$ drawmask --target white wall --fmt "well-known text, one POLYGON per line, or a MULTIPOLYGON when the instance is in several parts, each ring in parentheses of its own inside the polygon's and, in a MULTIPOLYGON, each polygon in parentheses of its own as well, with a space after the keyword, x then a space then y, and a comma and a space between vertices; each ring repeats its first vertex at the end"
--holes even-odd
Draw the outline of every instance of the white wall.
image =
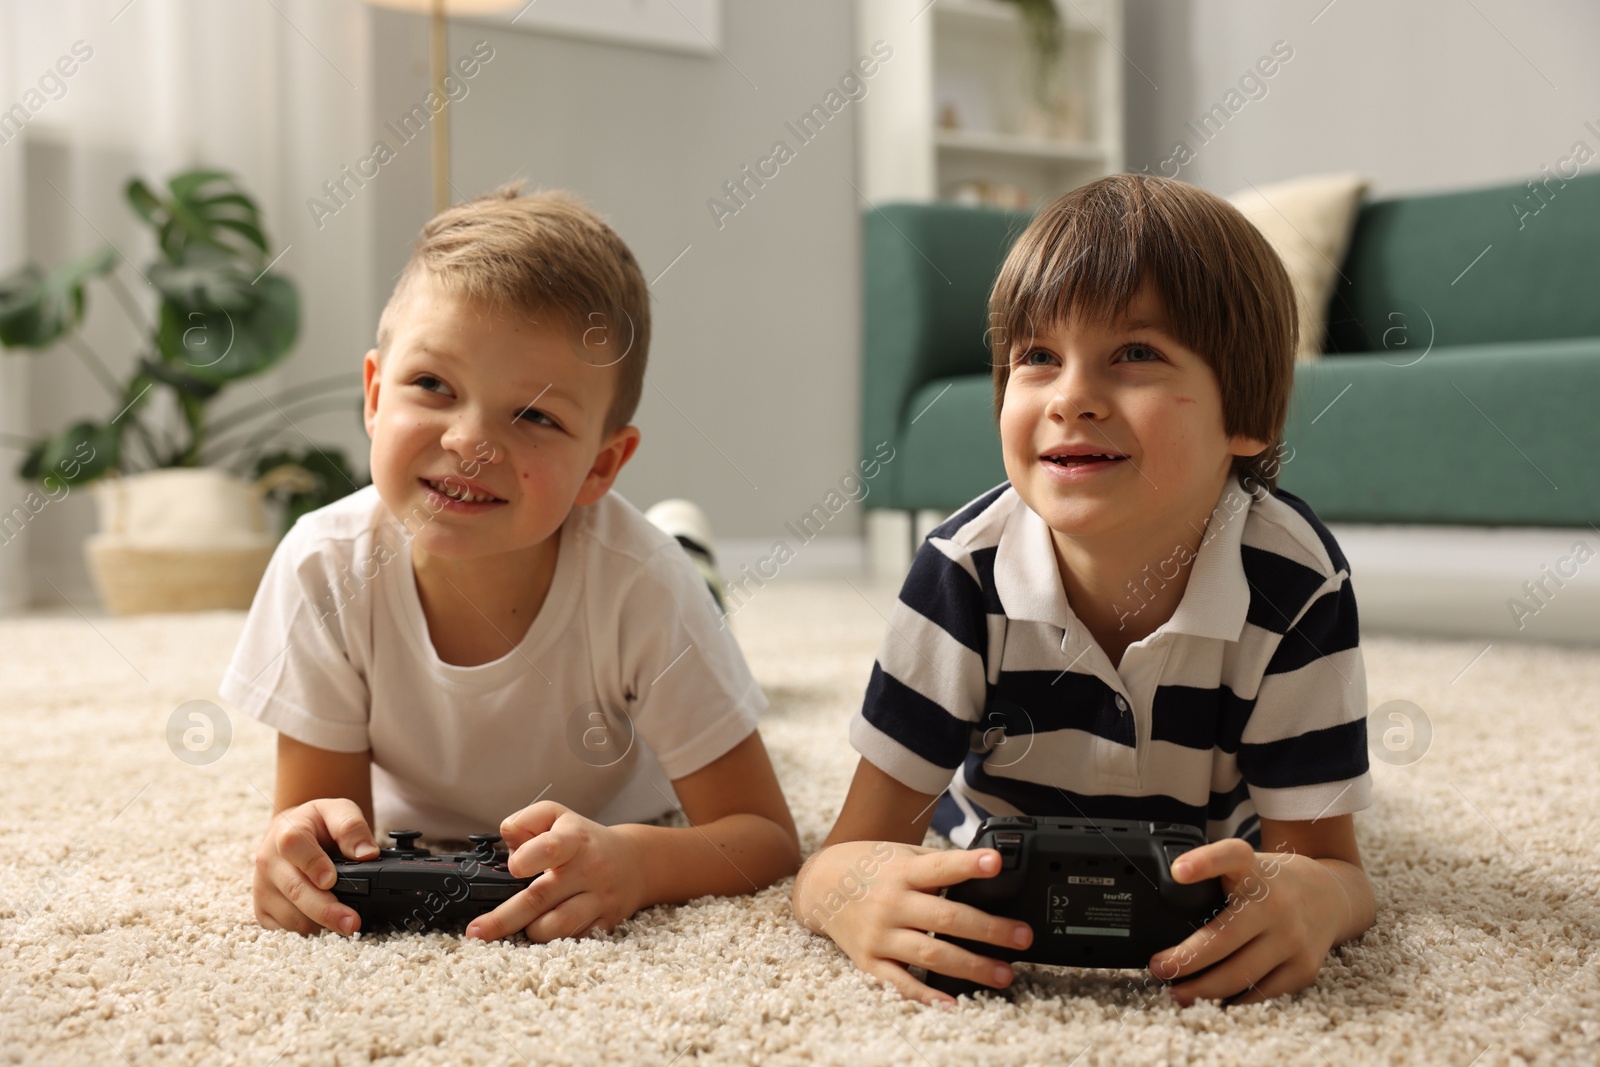
POLYGON ((1362 0, 1202 3, 1191 0, 1128 0, 1125 85, 1129 112, 1129 169, 1158 173, 1176 141, 1187 141, 1197 157, 1176 176, 1221 193, 1305 173, 1355 170, 1372 177, 1372 196, 1481 186, 1529 179, 1565 156, 1579 139, 1600 151, 1600 138, 1583 127, 1588 119, 1600 126, 1600 69, 1593 57, 1600 36, 1600 6, 1575 0, 1527 5, 1508 0, 1362 0), (1208 144, 1184 126, 1214 105, 1278 39, 1294 48, 1294 57, 1267 82, 1267 96, 1247 103, 1208 144))
MULTIPOLYGON (((573 190, 609 219, 637 256, 652 286, 653 337, 645 394, 636 420, 644 442, 618 485, 641 508, 668 496, 689 496, 708 510, 719 539, 772 541, 856 467, 859 369, 859 201, 855 192, 855 119, 848 105, 804 147, 782 127, 821 100, 857 58, 849 0, 773 3, 732 0, 724 8, 721 54, 692 55, 455 23, 449 53, 462 53, 481 36, 497 50, 454 118, 454 184, 467 196, 512 178, 573 190), (796 148, 795 158, 720 229, 705 203, 782 138, 796 148)), ((852 505, 830 523, 825 538, 860 534, 860 509, 852 505)), ((896 76, 891 62, 874 79, 896 76)))

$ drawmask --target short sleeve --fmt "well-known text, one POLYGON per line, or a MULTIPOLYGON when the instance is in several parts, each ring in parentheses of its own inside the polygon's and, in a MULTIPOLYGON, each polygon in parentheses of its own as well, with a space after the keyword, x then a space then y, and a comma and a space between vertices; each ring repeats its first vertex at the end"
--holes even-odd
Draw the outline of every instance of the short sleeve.
POLYGON ((1281 638, 1268 663, 1255 702, 1242 733, 1237 762, 1259 816, 1278 820, 1306 821, 1351 813, 1371 805, 1371 787, 1366 736, 1367 692, 1354 593, 1347 572, 1342 571, 1315 593, 1281 638))
POLYGON ((277 546, 250 609, 243 630, 218 692, 221 697, 244 712, 304 744, 339 752, 361 752, 370 747, 368 737, 369 689, 350 654, 350 632, 370 602, 341 591, 336 560, 298 524, 277 546))
POLYGON ((645 561, 625 591, 618 618, 619 659, 628 712, 641 739, 648 745, 670 780, 682 779, 721 757, 754 732, 767 702, 704 581, 683 549, 674 542, 663 546, 645 561))
POLYGON ((944 552, 944 542, 929 538, 920 547, 897 600, 860 709, 850 725, 850 743, 869 762, 910 789, 932 796, 944 791, 972 747, 973 733, 981 721, 986 691, 987 614, 982 589, 973 571, 944 552))

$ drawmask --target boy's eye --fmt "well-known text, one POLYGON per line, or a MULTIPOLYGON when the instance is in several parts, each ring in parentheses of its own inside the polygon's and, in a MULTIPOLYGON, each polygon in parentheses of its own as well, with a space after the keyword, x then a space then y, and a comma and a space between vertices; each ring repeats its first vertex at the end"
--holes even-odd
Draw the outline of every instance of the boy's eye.
POLYGON ((1038 366, 1043 365, 1054 358, 1050 352, 1040 349, 1033 349, 1023 353, 1017 361, 1019 366, 1038 366))
POLYGON ((1132 362, 1152 362, 1159 361, 1161 357, 1155 350, 1146 345, 1140 344, 1133 344, 1123 349, 1123 355, 1132 362), (1139 353, 1142 353, 1149 358, 1135 358, 1139 353))
POLYGON ((518 415, 518 419, 535 425, 544 425, 559 428, 559 424, 548 415, 540 410, 530 406, 522 410, 518 415))
POLYGON ((434 386, 443 386, 442 380, 430 375, 420 375, 414 379, 413 384, 427 391, 434 391, 434 386))

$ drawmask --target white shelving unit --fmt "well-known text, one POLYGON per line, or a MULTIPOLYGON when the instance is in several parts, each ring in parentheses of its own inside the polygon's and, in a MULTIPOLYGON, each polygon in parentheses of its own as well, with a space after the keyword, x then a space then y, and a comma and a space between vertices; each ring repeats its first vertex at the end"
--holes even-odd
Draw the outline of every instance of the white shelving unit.
POLYGON ((872 201, 898 200, 975 199, 981 189, 1006 206, 1037 207, 1081 183, 1122 169, 1124 156, 1120 54, 1123 18, 1120 0, 1056 0, 1063 17, 1063 46, 1057 70, 1054 98, 1067 104, 1049 111, 1038 102, 1032 86, 1033 56, 1016 7, 996 0, 858 0, 859 52, 881 39, 895 50, 860 107, 862 190, 872 201))

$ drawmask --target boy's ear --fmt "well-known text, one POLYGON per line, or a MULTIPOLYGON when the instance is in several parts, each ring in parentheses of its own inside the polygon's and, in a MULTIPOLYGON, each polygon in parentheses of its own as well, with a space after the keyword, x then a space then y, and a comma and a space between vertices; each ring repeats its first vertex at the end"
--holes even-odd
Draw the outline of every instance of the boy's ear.
POLYGON ((363 366, 364 411, 363 412, 364 424, 367 434, 371 439, 376 414, 381 376, 381 369, 379 365, 379 350, 375 348, 368 351, 364 357, 363 366))
POLYGON ((636 426, 626 425, 612 432, 603 444, 574 501, 575 505, 586 506, 597 502, 609 491, 626 463, 635 452, 641 440, 641 432, 636 426))

